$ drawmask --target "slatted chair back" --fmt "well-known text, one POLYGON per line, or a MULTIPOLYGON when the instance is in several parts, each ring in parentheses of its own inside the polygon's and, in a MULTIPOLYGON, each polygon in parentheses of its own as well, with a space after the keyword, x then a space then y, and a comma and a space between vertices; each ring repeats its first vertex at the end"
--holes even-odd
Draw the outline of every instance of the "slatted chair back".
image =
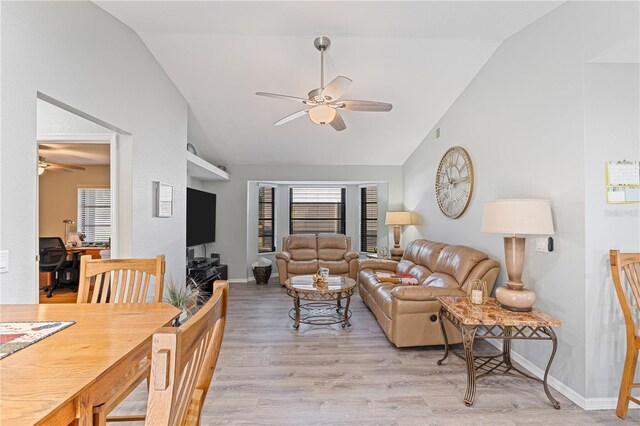
POLYGON ((617 296, 624 316, 626 328, 627 346, 624 369, 622 375, 616 414, 622 418, 626 417, 630 400, 640 405, 640 399, 634 397, 630 394, 633 388, 640 388, 640 383, 633 383, 640 347, 640 253, 621 253, 616 250, 610 250, 610 259, 612 276, 617 296))
POLYGON ((164 255, 159 255, 154 259, 92 259, 90 255, 81 256, 79 287, 77 303, 147 303, 148 292, 153 288, 153 298, 149 302, 158 303, 162 302, 162 297, 164 284, 165 264, 164 255))
POLYGON ((199 425, 201 412, 215 368, 221 346, 225 324, 228 294, 228 282, 216 280, 211 298, 195 315, 179 328, 162 328, 153 335, 151 376, 145 425, 199 425))

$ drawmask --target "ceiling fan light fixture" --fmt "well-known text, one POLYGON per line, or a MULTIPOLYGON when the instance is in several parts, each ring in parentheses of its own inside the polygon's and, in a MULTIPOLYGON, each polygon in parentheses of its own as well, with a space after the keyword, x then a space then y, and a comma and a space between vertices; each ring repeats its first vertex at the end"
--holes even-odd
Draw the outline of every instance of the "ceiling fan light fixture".
POLYGON ((38 175, 42 175, 43 174, 45 170, 45 166, 41 165, 39 165, 38 168, 38 175))
POLYGON ((316 106, 309 110, 308 114, 310 118, 314 123, 319 124, 327 124, 331 122, 335 118, 336 114, 335 109, 325 104, 316 106))

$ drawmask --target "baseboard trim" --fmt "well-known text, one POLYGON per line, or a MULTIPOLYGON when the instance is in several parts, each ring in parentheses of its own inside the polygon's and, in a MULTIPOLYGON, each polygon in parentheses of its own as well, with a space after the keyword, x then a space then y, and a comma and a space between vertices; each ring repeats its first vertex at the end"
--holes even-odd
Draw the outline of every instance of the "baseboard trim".
MULTIPOLYGON (((548 384, 554 389, 570 400, 581 408, 586 410, 587 402, 585 398, 577 392, 553 376, 549 375, 548 378, 548 384)), ((511 353, 511 358, 535 376, 541 379, 544 377, 544 371, 516 352, 512 350, 511 353)), ((484 339, 498 349, 502 351, 502 342, 494 341, 490 339, 484 339)))

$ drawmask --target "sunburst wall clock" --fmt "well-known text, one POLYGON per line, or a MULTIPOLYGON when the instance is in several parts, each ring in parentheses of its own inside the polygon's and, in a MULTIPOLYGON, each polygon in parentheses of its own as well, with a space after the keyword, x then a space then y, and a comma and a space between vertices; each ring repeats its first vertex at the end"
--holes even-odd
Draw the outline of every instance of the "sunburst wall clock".
POLYGON ((436 188, 436 199, 441 212, 448 217, 455 219, 461 216, 466 210, 470 202, 473 191, 474 181, 473 165, 470 156, 464 148, 456 146, 447 150, 440 161, 436 175, 435 190, 436 188))

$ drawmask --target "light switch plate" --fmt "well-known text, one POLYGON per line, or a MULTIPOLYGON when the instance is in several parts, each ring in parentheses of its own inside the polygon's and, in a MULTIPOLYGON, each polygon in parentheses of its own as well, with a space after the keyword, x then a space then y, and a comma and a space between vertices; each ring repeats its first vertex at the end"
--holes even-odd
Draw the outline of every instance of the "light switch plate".
POLYGON ((0 252, 0 273, 7 272, 9 271, 9 251, 7 250, 3 250, 1 251, 0 252))
POLYGON ((539 252, 547 253, 549 252, 548 247, 548 238, 544 237, 542 238, 536 238, 536 251, 539 252))

